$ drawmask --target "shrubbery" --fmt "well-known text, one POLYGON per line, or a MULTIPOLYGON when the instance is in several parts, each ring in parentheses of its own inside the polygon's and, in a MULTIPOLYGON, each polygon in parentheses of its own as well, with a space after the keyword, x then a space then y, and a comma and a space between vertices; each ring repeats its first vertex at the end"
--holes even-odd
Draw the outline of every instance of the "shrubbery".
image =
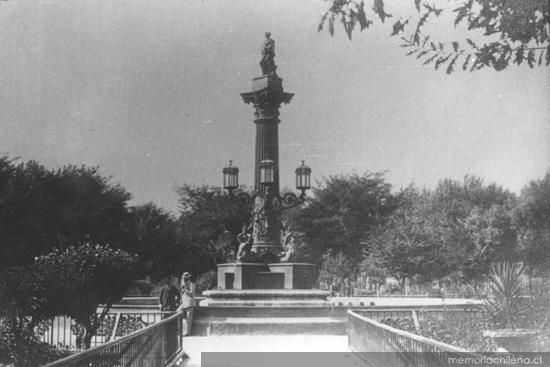
POLYGON ((491 343, 487 338, 483 337, 483 333, 486 329, 486 323, 484 318, 472 313, 464 312, 446 312, 441 319, 428 314, 424 319, 419 321, 420 329, 420 335, 448 344, 472 351, 482 352, 491 351, 491 343))
POLYGON ((152 296, 155 289, 155 284, 148 280, 135 280, 128 289, 126 293, 126 297, 145 297, 152 296))
POLYGON ((380 321, 380 322, 389 326, 402 330, 413 333, 417 333, 413 320, 410 318, 387 318, 380 321))
POLYGON ((196 290, 196 294, 201 294, 205 291, 211 289, 215 289, 217 284, 217 272, 215 271, 209 271, 198 276, 196 282, 195 281, 196 290))
POLYGON ((89 348, 92 337, 99 327, 102 319, 108 312, 112 304, 122 297, 131 282, 135 269, 135 257, 121 250, 112 249, 107 246, 86 244, 78 247, 70 247, 65 250, 56 250, 46 255, 37 258, 34 264, 27 266, 7 268, 0 273, 0 320, 1 333, 0 346, 3 363, 10 363, 19 366, 31 366, 48 361, 50 357, 56 355, 51 349, 39 341, 39 331, 45 322, 59 315, 68 315, 77 321, 77 347, 89 348), (97 309, 100 304, 105 304, 102 314, 97 315, 97 309))
MULTIPOLYGON (((547 292, 533 296, 524 296, 523 291, 527 283, 525 269, 521 264, 499 263, 492 267, 488 283, 489 293, 482 311, 477 313, 457 312, 444 312, 441 318, 428 314, 420 320, 418 333, 423 336, 458 347, 477 352, 494 352, 496 348, 492 340, 482 335, 486 330, 495 329, 526 330, 539 331, 537 338, 523 342, 530 352, 550 351, 550 299, 547 292)), ((406 331, 411 331, 410 324, 397 320, 384 320, 387 324, 406 331)))

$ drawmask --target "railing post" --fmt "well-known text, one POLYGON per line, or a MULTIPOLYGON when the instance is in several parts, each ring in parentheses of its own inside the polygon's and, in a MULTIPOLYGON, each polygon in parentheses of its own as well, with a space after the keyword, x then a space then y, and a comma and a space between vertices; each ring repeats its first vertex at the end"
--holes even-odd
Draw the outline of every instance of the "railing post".
POLYGON ((115 340, 117 334, 118 326, 120 321, 121 315, 120 311, 119 313, 116 314, 115 322, 110 340, 115 340))

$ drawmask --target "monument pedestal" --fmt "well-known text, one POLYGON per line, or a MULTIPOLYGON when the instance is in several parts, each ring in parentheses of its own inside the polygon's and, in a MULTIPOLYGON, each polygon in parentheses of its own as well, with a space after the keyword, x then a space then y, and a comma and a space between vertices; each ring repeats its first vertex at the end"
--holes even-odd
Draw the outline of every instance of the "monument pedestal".
POLYGON ((227 263, 218 265, 218 289, 234 289, 238 290, 249 289, 314 289, 317 276, 317 268, 315 265, 306 263, 274 263, 270 264, 250 263, 227 263))
POLYGON ((305 263, 274 263, 270 264, 248 263, 227 263, 218 265, 218 289, 204 292, 205 299, 201 301, 200 306, 217 307, 262 306, 279 307, 312 306, 319 307, 328 305, 327 299, 329 292, 316 289, 317 269, 316 265, 305 263))
POLYGON ((261 289, 260 283, 266 283, 256 278, 257 274, 262 274, 269 273, 269 268, 266 264, 252 263, 227 263, 225 264, 220 264, 216 267, 218 268, 217 279, 218 289, 234 289, 238 290, 247 289, 261 289))
POLYGON ((274 263, 270 264, 248 263, 229 263, 218 265, 218 289, 206 291, 202 294, 207 297, 200 302, 193 325, 192 335, 296 334, 322 334, 343 335, 347 334, 347 317, 337 313, 328 300, 329 292, 316 289, 317 268, 314 264, 298 263, 274 263))
POLYGON ((315 288, 315 285, 318 274, 317 268, 314 264, 302 263, 276 263, 272 264, 268 264, 269 270, 275 274, 283 274, 283 289, 311 289, 315 288))

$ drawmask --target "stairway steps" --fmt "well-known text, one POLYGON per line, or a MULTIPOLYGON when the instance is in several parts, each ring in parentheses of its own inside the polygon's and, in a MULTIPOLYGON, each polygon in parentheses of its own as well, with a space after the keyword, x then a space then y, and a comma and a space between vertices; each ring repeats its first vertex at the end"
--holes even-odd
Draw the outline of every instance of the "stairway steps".
POLYGON ((338 308, 334 307, 244 307, 200 307, 195 309, 195 318, 224 318, 231 317, 246 318, 287 317, 338 317, 347 318, 347 309, 342 307, 338 308))
POLYGON ((194 320, 193 325, 193 335, 262 335, 285 334, 316 334, 345 335, 347 332, 347 318, 337 317, 254 317, 250 318, 244 317, 228 317, 226 318, 207 318, 194 320))

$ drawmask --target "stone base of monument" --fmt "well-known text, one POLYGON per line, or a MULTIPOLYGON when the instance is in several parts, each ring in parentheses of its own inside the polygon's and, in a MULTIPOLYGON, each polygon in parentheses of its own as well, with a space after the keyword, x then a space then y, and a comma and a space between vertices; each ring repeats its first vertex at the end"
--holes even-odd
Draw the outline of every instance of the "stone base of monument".
POLYGON ((200 302, 200 307, 236 307, 251 306, 288 307, 293 306, 320 307, 329 305, 327 299, 329 292, 314 289, 317 277, 317 268, 314 264, 300 263, 276 263, 270 264, 248 263, 229 263, 218 265, 218 289, 204 292, 205 299, 200 302))
POLYGON ((195 310, 195 318, 193 322, 192 335, 202 336, 211 335, 252 335, 291 334, 342 335, 347 334, 347 316, 346 309, 337 307, 295 306, 285 306, 272 307, 259 305, 242 307, 233 306, 219 307, 200 307, 195 310))
POLYGON ((332 306, 327 299, 330 292, 315 289, 318 274, 316 265, 304 263, 277 263, 269 264, 247 263, 218 264, 218 289, 204 292, 205 299, 200 302, 193 323, 192 335, 287 334, 320 334, 343 335, 347 333, 347 316, 344 310, 332 306))
POLYGON ((270 264, 248 263, 227 263, 218 265, 218 275, 217 279, 218 289, 285 289, 289 290, 294 289, 314 289, 318 274, 317 268, 314 264, 302 263, 276 263, 270 264))

